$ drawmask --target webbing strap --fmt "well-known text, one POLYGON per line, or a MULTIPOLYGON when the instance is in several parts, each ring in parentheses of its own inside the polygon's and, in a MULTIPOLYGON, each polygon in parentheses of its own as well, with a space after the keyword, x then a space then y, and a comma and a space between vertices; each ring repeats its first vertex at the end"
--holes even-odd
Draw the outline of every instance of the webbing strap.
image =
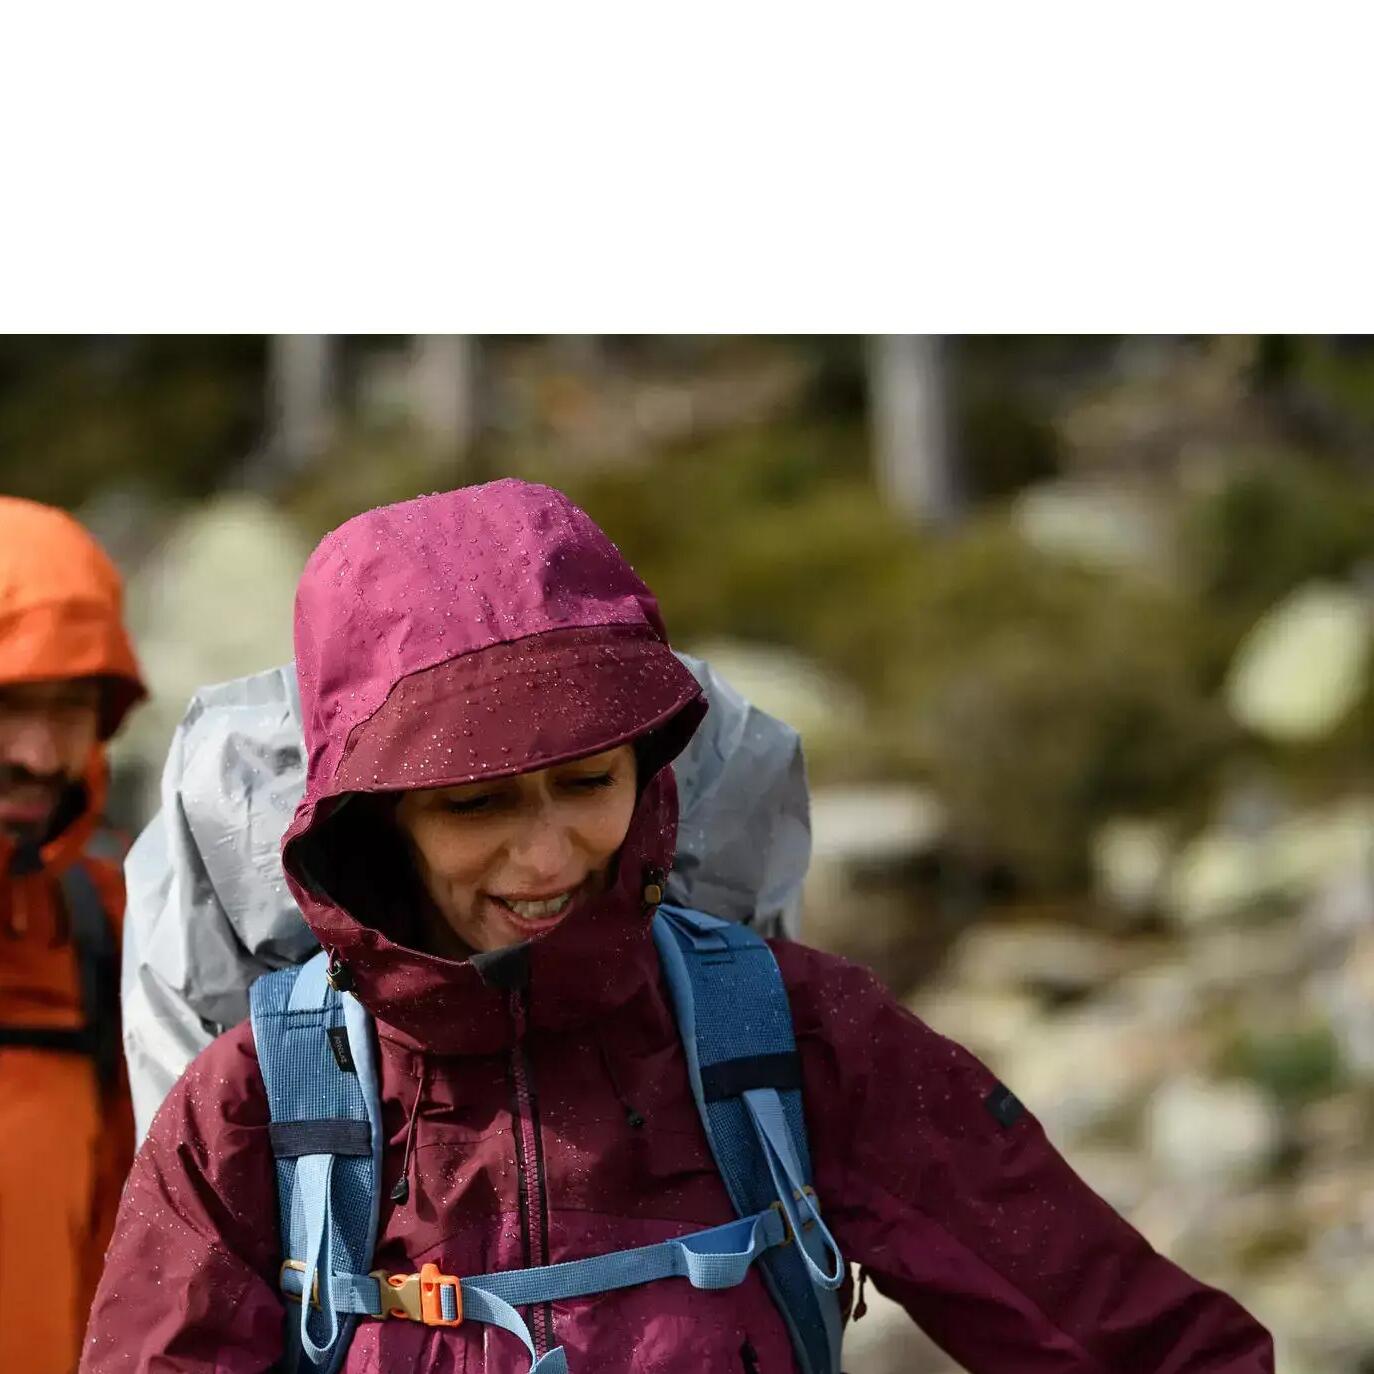
MULTIPOLYGON (((462 1318, 500 1326, 521 1340, 531 1357, 530 1374, 566 1374, 566 1360, 560 1347, 538 1359, 531 1333, 516 1308, 591 1295, 672 1277, 683 1277, 699 1289, 723 1289, 740 1284, 759 1255, 788 1241, 791 1234, 778 1209, 772 1208, 757 1215, 652 1245, 546 1266, 497 1272, 460 1280, 462 1318)), ((381 1317, 383 1308, 378 1278, 368 1275, 334 1275, 318 1294, 321 1308, 381 1317)), ((313 1267, 307 1258, 305 1270, 283 1269, 282 1290, 295 1298, 312 1289, 313 1267)), ((302 1303, 303 1315, 310 1305, 302 1303)))
POLYGON ((321 1302, 288 1313, 283 1370, 336 1374, 346 1355, 356 1316, 356 1302, 334 1302, 334 1286, 320 1276, 357 1271, 370 1262, 375 1242, 382 1131, 372 1029, 366 1013, 353 998, 339 995, 328 984, 323 952, 303 965, 263 976, 249 991, 254 1037, 270 1109, 283 1255, 298 1257, 308 1288, 320 1290, 321 1302), (352 1060, 350 1071, 341 1066, 332 1037, 347 1034, 352 1060))
POLYGON ((756 932, 702 913, 663 904, 654 921, 654 938, 682 1034, 689 1078, 707 1136, 728 1191, 741 1217, 771 1206, 782 1209, 799 1241, 795 1247, 779 1247, 763 1257, 760 1269, 790 1334, 801 1374, 839 1374, 842 1321, 835 1289, 844 1277, 844 1261, 814 1206, 802 1102, 800 1067, 785 983, 772 952, 756 932))
POLYGON ((120 1057, 118 1029, 118 954, 113 932, 96 884, 82 862, 78 860, 63 871, 60 879, 78 964, 87 1047, 93 1057, 100 1082, 107 1090, 117 1083, 120 1057))
POLYGON ((331 990, 327 978, 327 957, 321 952, 300 966, 291 987, 287 1008, 289 1012, 316 1011, 325 1006, 331 990))
MULTIPOLYGON (((303 1291, 316 1292, 321 1268, 328 1274, 329 1240, 332 1230, 331 1182, 335 1156, 328 1154, 299 1157, 296 1167, 295 1188, 304 1210, 306 1229, 305 1271, 303 1275, 303 1291)), ((311 1303, 301 1303, 299 1329, 301 1346, 315 1364, 321 1363, 332 1349, 338 1335, 338 1307, 334 1299, 332 1283, 319 1284, 320 1307, 327 1323, 325 1340, 317 1343, 310 1332, 309 1318, 311 1303)))
POLYGON ((813 1281, 822 1288, 835 1290, 843 1283, 846 1267, 838 1246, 821 1219, 813 1191, 807 1187, 785 1119, 782 1104, 776 1091, 771 1089, 752 1089, 742 1095, 758 1135, 783 1208, 793 1232, 801 1242, 798 1247, 813 1281), (833 1261, 830 1272, 820 1269, 806 1243, 813 1226, 833 1261), (797 1211, 798 1203, 806 1211, 807 1219, 804 1223, 797 1211))
POLYGON ((349 1156, 372 1156, 371 1123, 350 1118, 321 1118, 302 1121, 272 1121, 269 1126, 269 1137, 274 1156, 279 1159, 300 1157, 315 1154, 325 1154, 349 1156))

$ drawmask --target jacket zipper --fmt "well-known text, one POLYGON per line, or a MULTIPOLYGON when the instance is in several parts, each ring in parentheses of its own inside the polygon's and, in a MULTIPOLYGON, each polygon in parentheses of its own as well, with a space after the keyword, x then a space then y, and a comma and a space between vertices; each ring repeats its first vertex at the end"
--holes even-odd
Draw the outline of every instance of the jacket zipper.
MULTIPOLYGON (((514 1092, 515 1139, 524 1253, 527 1266, 536 1267, 548 1264, 548 1221, 546 1184, 536 1095, 525 1046, 526 1012, 522 990, 513 989, 510 994, 510 1008, 515 1033, 510 1055, 510 1066, 514 1092)), ((542 1357, 553 1345, 552 1305, 544 1302, 528 1315, 537 1356, 542 1357)))

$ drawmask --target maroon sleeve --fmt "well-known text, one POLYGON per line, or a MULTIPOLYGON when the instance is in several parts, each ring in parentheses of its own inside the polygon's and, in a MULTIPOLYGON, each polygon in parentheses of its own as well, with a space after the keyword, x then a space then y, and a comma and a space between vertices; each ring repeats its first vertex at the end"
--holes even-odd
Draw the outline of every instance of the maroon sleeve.
POLYGON ((85 1374, 263 1374, 282 1356, 283 1306, 277 1290, 277 1213, 273 1162, 268 1135, 269 1112, 248 1023, 220 1037, 196 1059, 160 1108, 124 1187, 113 1236, 91 1314, 80 1369, 85 1374))
POLYGON ((793 1000, 816 1185, 830 1227, 849 1261, 866 1267, 876 1285, 972 1374, 1068 1374, 1273 1374, 1271 1336, 1230 1297, 1196 1281, 1158 1253, 1076 1175, 1047 1139, 1039 1123, 975 1057, 907 1012, 862 967, 781 941, 774 946, 793 1000))

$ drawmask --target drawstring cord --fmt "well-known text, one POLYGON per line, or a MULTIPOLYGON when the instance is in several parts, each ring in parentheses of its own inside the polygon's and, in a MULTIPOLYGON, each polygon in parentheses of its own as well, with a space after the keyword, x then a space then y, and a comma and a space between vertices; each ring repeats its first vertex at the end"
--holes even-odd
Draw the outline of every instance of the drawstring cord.
POLYGON ((613 1093, 624 1112, 628 1125, 634 1129, 640 1129, 645 1123, 645 1118, 629 1101, 621 1088, 602 1034, 599 1028, 596 1033, 596 1039, 603 1066, 611 1085, 613 1093))
POLYGON ((422 1059, 419 1082, 408 1122, 401 1174, 390 1193, 391 1200, 401 1206, 407 1203, 410 1191, 409 1177, 417 1119, 425 1092, 429 1065, 427 1059, 422 1059))

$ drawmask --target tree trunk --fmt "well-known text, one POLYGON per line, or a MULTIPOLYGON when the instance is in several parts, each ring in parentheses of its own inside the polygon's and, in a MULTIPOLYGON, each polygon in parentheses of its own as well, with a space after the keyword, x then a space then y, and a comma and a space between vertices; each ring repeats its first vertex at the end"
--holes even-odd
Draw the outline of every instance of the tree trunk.
POLYGON ((269 394, 272 434, 269 449, 288 470, 300 470, 326 448, 334 436, 336 397, 336 340, 330 335, 272 335, 269 360, 269 394))
POLYGON ((884 499, 910 520, 933 525, 951 524, 961 514, 963 503, 949 441, 947 420, 944 349, 938 336, 888 335, 871 338, 868 369, 877 480, 884 499))
POLYGON ((412 348, 411 378, 414 412, 418 426, 439 457, 458 463, 473 442, 477 426, 476 401, 476 351, 472 335, 420 335, 414 337, 412 348))

